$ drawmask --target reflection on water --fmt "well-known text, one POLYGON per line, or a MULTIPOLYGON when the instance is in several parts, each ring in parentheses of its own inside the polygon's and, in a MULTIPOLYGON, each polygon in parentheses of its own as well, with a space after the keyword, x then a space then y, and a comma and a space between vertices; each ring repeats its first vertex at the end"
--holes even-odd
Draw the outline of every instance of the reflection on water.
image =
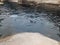
POLYGON ((14 35, 14 34, 21 33, 21 32, 37 32, 40 33, 48 37, 52 38, 58 41, 60 41, 60 37, 58 36, 59 35, 59 30, 60 30, 59 22, 60 23, 60 17, 55 15, 51 13, 50 12, 48 13, 48 12, 45 12, 43 11, 41 13, 36 12, 36 10, 34 8, 29 8, 29 7, 22 7, 21 5, 20 7, 17 7, 17 9, 12 9, 5 5, 4 6, 0 6, 1 15, 0 15, 0 18, 2 17, 3 19, 0 19, 0 21, 2 26, 0 27, 0 32, 4 37, 5 35, 14 35), (8 7, 8 8, 7 7, 8 7), (4 19, 4 20, 3 20, 4 19), (3 20, 3 21, 2 21, 3 20))

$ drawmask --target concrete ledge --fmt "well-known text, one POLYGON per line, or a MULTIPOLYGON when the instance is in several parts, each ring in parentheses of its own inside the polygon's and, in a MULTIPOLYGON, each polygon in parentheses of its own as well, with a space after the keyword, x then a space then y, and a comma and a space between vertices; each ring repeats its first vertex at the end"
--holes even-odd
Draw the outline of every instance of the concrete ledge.
POLYGON ((57 41, 44 36, 39 33, 21 33, 17 34, 12 36, 12 37, 5 41, 0 42, 0 45, 7 45, 5 44, 10 45, 59 45, 59 42, 57 41))

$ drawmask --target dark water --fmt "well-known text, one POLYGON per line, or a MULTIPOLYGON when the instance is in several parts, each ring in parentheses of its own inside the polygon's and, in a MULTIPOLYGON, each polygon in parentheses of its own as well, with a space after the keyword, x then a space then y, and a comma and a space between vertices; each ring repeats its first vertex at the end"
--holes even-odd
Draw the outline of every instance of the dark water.
POLYGON ((58 16, 56 15, 58 14, 54 14, 51 12, 45 12, 44 10, 40 10, 40 12, 37 12, 35 8, 31 7, 24 7, 20 6, 14 7, 12 9, 11 5, 10 5, 4 4, 6 5, 0 5, 0 38, 2 36, 3 37, 7 35, 12 35, 23 32, 34 32, 32 33, 36 32, 34 33, 40 33, 46 36, 55 40, 60 41, 60 31, 59 33, 60 29, 60 17, 58 16))

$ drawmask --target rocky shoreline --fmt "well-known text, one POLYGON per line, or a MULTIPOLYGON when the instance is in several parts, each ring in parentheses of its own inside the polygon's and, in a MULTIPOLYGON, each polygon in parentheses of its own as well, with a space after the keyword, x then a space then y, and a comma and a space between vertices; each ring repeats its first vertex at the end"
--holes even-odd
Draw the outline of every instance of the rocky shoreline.
POLYGON ((13 5, 21 5, 29 7, 32 6, 30 7, 35 7, 36 8, 41 7, 46 10, 57 11, 55 10, 60 10, 60 4, 56 4, 48 3, 41 3, 37 4, 36 2, 28 2, 20 4, 13 2, 7 2, 13 5))
POLYGON ((29 7, 32 6, 30 7, 40 8, 40 7, 48 11, 55 11, 60 10, 60 4, 47 3, 38 3, 33 1, 21 2, 23 3, 15 2, 6 2, 8 1, 4 2, 4 4, 7 3, 9 3, 14 6, 14 5, 18 6, 16 5, 21 5, 29 7))

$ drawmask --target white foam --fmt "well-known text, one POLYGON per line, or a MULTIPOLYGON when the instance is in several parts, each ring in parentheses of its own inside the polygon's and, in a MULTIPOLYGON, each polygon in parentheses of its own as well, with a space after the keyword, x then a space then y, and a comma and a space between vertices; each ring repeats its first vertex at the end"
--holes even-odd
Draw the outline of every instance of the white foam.
POLYGON ((9 17, 18 17, 18 15, 12 15, 9 17))

